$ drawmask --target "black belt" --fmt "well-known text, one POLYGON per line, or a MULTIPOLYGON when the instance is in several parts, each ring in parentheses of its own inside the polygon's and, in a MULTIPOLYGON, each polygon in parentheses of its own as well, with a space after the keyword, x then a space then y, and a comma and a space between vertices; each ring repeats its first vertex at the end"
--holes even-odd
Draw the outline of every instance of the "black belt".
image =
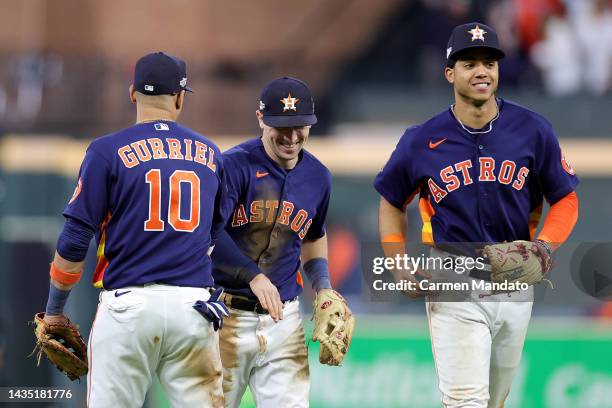
MULTIPOLYGON (((257 300, 252 300, 241 296, 233 295, 228 293, 224 293, 222 299, 225 304, 229 307, 239 310, 253 312, 259 314, 270 314, 257 300)), ((297 297, 283 302, 283 304, 286 304, 297 299, 297 297)))
POLYGON ((225 304, 229 307, 240 310, 254 312, 258 314, 270 314, 258 301, 252 300, 245 298, 237 297, 230 294, 224 294, 223 300, 225 304))
POLYGON ((477 279, 486 281, 491 282, 491 271, 482 270, 478 269, 471 269, 468 274, 471 277, 477 279))
MULTIPOLYGON (((491 265, 485 262, 485 269, 479 269, 473 268, 468 272, 468 276, 477 279, 486 281, 491 282, 491 265)), ((437 249, 442 252, 443 252, 452 257, 465 257, 466 255, 459 253, 454 253, 448 250, 448 247, 443 249, 437 249)))

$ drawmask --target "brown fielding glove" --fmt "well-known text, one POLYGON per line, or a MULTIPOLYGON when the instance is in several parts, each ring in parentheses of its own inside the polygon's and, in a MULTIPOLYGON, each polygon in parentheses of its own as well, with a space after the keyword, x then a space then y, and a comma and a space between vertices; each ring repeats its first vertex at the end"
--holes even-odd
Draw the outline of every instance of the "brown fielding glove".
POLYGON ((542 241, 537 240, 532 242, 528 241, 517 240, 509 243, 503 243, 485 246, 483 251, 490 264, 492 269, 491 278, 492 282, 519 282, 531 285, 541 282, 544 278, 545 274, 549 272, 552 266, 551 251, 547 244, 542 241))
POLYGON ((335 366, 340 365, 348 351, 352 337, 355 323, 355 319, 345 299, 337 292, 331 289, 321 289, 317 295, 314 302, 313 317, 315 321, 315 325, 312 336, 312 341, 320 341, 320 348, 319 359, 320 363, 335 366))
POLYGON ((70 380, 75 380, 88 373, 87 352, 87 347, 77 328, 65 315, 60 323, 49 323, 44 320, 45 313, 39 313, 34 316, 35 332, 37 340, 35 351, 38 349, 38 364, 40 364, 40 359, 43 351, 47 357, 58 369, 66 374, 70 380))

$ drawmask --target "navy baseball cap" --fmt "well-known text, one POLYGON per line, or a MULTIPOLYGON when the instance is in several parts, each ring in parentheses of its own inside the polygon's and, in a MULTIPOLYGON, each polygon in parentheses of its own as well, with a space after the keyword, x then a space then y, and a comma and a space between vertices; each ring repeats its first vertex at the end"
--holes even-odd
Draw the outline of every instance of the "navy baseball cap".
POLYGON ((137 92, 149 95, 153 95, 176 94, 183 90, 193 92, 187 85, 186 66, 185 62, 176 57, 161 52, 157 52, 146 55, 138 60, 135 67, 133 85, 137 92))
POLYGON ((262 91, 259 104, 259 110, 263 115, 263 121, 266 125, 279 128, 286 127, 299 127, 317 124, 317 119, 314 113, 314 103, 308 86, 303 82, 295 78, 287 77, 282 77, 274 80, 266 85, 262 91))
POLYGON ((482 23, 475 22, 461 25, 454 28, 449 39, 446 52, 447 66, 451 67, 459 58, 459 54, 467 49, 482 48, 489 49, 495 52, 497 58, 502 59, 505 54, 500 48, 497 35, 494 29, 482 23))

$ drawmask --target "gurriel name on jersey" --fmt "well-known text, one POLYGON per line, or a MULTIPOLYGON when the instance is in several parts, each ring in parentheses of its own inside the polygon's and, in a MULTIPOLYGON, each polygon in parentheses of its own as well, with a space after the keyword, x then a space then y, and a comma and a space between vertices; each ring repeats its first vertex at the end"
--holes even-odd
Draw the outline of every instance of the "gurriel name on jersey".
POLYGON ((144 162, 160 159, 170 159, 192 161, 207 166, 211 171, 216 172, 216 166, 214 162, 214 152, 213 148, 197 140, 169 138, 165 138, 165 145, 161 138, 153 138, 142 139, 118 148, 117 153, 126 168, 132 168, 144 162))

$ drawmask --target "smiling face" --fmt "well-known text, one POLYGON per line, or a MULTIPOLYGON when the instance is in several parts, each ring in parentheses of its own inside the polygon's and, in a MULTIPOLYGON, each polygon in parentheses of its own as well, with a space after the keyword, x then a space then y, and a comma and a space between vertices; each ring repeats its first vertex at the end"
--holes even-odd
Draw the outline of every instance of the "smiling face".
POLYGON ((280 128, 271 127, 265 124, 262 119, 263 115, 258 111, 256 112, 260 127, 263 130, 262 139, 265 150, 269 157, 276 162, 283 168, 292 169, 297 164, 299 152, 300 152, 309 135, 310 126, 280 128))
POLYGON ((499 77, 498 56, 493 52, 484 48, 479 48, 471 50, 467 50, 461 54, 455 64, 452 68, 447 67, 445 71, 446 78, 454 87, 456 97, 460 97, 470 102, 475 105, 482 105, 492 98, 497 90, 499 77))

